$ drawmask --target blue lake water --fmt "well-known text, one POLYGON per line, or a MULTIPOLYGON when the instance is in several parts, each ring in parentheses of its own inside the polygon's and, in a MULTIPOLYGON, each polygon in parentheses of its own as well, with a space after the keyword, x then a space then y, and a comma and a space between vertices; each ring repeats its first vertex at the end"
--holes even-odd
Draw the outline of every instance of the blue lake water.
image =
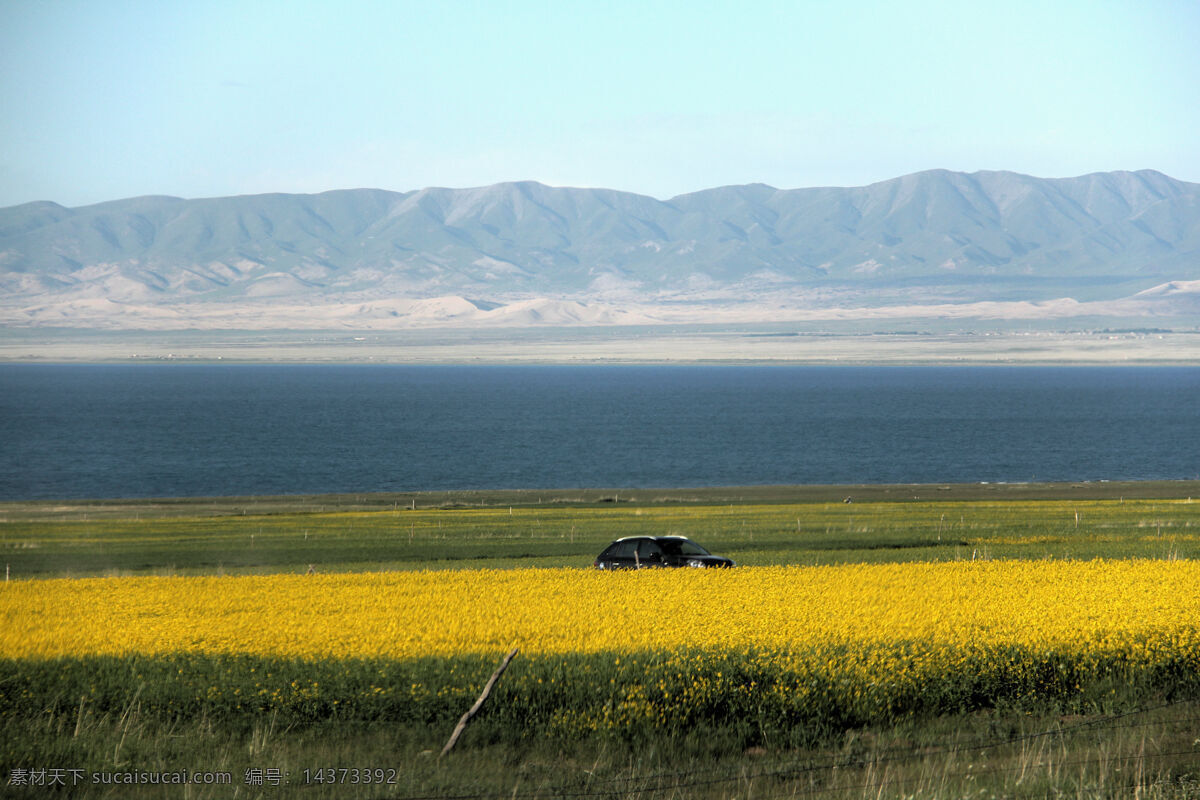
POLYGON ((1200 477, 1200 367, 1094 367, 490 366, 0 365, 0 499, 190 496, 506 488, 622 488, 778 484, 1179 479, 1200 477))

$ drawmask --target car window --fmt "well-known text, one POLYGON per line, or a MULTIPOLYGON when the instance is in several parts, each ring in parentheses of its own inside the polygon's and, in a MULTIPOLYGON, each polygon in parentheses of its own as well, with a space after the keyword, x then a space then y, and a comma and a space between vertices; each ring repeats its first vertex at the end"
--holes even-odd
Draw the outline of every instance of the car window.
POLYGON ((680 539, 676 540, 668 540, 663 543, 667 551, 674 555, 681 555, 685 556, 694 555, 709 555, 709 552, 702 547, 688 539, 680 539))
POLYGON ((616 558, 621 558, 634 559, 637 542, 635 539, 629 541, 619 542, 610 548, 610 556, 616 558))
POLYGON ((640 559, 645 560, 649 560, 657 558, 661 558, 663 554, 663 550, 658 543, 652 540, 643 540, 638 547, 638 554, 640 559))

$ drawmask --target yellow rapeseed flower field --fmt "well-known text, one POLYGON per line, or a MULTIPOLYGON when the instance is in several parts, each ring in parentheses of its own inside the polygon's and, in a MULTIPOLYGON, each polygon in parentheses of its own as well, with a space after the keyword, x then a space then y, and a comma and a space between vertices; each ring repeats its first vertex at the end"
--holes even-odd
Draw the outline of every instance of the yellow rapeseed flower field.
POLYGON ((64 656, 195 653, 321 658, 445 656, 500 653, 516 645, 530 655, 753 649, 780 653, 833 646, 863 651, 909 645, 956 650, 1003 647, 1127 651, 1138 661, 1155 651, 1194 652, 1200 649, 1200 561, 1010 561, 646 571, 615 573, 571 569, 212 577, 135 577, 11 582, 0 586, 0 659, 43 659, 64 656))

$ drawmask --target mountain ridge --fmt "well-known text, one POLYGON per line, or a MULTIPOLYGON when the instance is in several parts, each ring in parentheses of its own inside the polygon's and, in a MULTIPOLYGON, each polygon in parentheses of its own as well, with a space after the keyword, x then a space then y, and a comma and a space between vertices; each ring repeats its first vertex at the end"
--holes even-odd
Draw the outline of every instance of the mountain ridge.
MULTIPOLYGON (((593 315, 565 306, 552 318, 655 319, 653 309, 689 307, 699 315, 733 307, 817 312, 830 309, 921 307, 977 303, 1114 302, 1163 285, 1200 280, 1200 187, 1151 170, 1092 173, 1078 177, 1044 179, 1007 171, 928 170, 864 186, 780 189, 764 184, 722 186, 660 200, 635 193, 518 181, 464 189, 433 187, 401 193, 380 189, 343 189, 311 194, 275 193, 192 199, 151 195, 68 208, 47 200, 0 209, 0 318, 5 324, 46 324, 49 318, 87 323, 88 315, 66 313, 88 299, 171 310, 196 305, 253 305, 259 315, 273 303, 322 306, 394 299, 476 298, 494 307, 541 299, 611 310, 593 315)), ((1152 295, 1187 315, 1195 311, 1189 290, 1152 295)))

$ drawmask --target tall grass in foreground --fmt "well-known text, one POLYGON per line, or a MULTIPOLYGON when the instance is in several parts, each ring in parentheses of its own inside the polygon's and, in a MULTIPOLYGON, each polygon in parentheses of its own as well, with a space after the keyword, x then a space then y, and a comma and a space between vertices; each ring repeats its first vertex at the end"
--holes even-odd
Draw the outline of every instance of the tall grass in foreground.
MULTIPOLYGON (((822 741, 852 728, 982 710, 1100 713, 1127 710, 1146 700, 1200 697, 1200 657, 1197 650, 1169 651, 1164 640, 1138 640, 1135 647, 1161 651, 1152 659, 1139 659, 1131 648, 1086 653, 1069 647, 1046 649, 1012 646, 982 646, 966 650, 905 644, 884 648, 855 646, 794 651, 686 650, 644 653, 528 656, 515 661, 494 693, 478 735, 500 741, 542 740, 565 742, 598 737, 629 742, 692 738, 739 748, 757 745, 792 746, 822 741)), ((449 729, 478 693, 495 664, 487 658, 465 656, 395 661, 387 659, 282 659, 266 657, 188 654, 171 656, 83 657, 0 662, 0 718, 80 713, 123 714, 131 704, 160 718, 207 718, 235 726, 272 718, 287 726, 307 726, 334 721, 434 726, 449 729)))
MULTIPOLYGON (((1007 652, 990 661, 990 675, 952 675, 914 695, 892 694, 888 705, 856 701, 836 674, 799 676, 737 654, 673 654, 562 656, 519 657, 452 757, 439 761, 434 755, 495 664, 481 656, 401 662, 386 660, 282 660, 249 656, 105 657, 0 663, 0 769, 6 778, 13 768, 68 767, 89 771, 206 769, 228 771, 249 796, 361 797, 416 796, 679 798, 816 797, 1195 797, 1200 787, 1200 720, 1195 664, 1180 662, 1177 669, 1138 670, 1114 660, 1085 671, 1071 655, 1007 652), (398 783, 387 787, 304 784, 303 771, 325 767, 394 768, 398 783), (288 787, 247 790, 245 772, 266 767, 288 775, 288 787), (670 719, 646 714, 670 693, 709 688, 689 706, 670 704, 670 719), (803 679, 805 702, 782 703, 773 691, 803 679), (1032 678, 1024 683, 995 668, 1002 658, 1032 678), (593 729, 572 724, 588 718, 617 723, 593 729), (684 679, 676 669, 685 663, 693 669, 684 679)), ((122 787, 121 797, 175 797, 181 794, 148 787, 122 787)), ((230 789, 191 787, 190 797, 229 797, 230 789)), ((105 796, 104 789, 81 787, 64 796, 105 796)))

